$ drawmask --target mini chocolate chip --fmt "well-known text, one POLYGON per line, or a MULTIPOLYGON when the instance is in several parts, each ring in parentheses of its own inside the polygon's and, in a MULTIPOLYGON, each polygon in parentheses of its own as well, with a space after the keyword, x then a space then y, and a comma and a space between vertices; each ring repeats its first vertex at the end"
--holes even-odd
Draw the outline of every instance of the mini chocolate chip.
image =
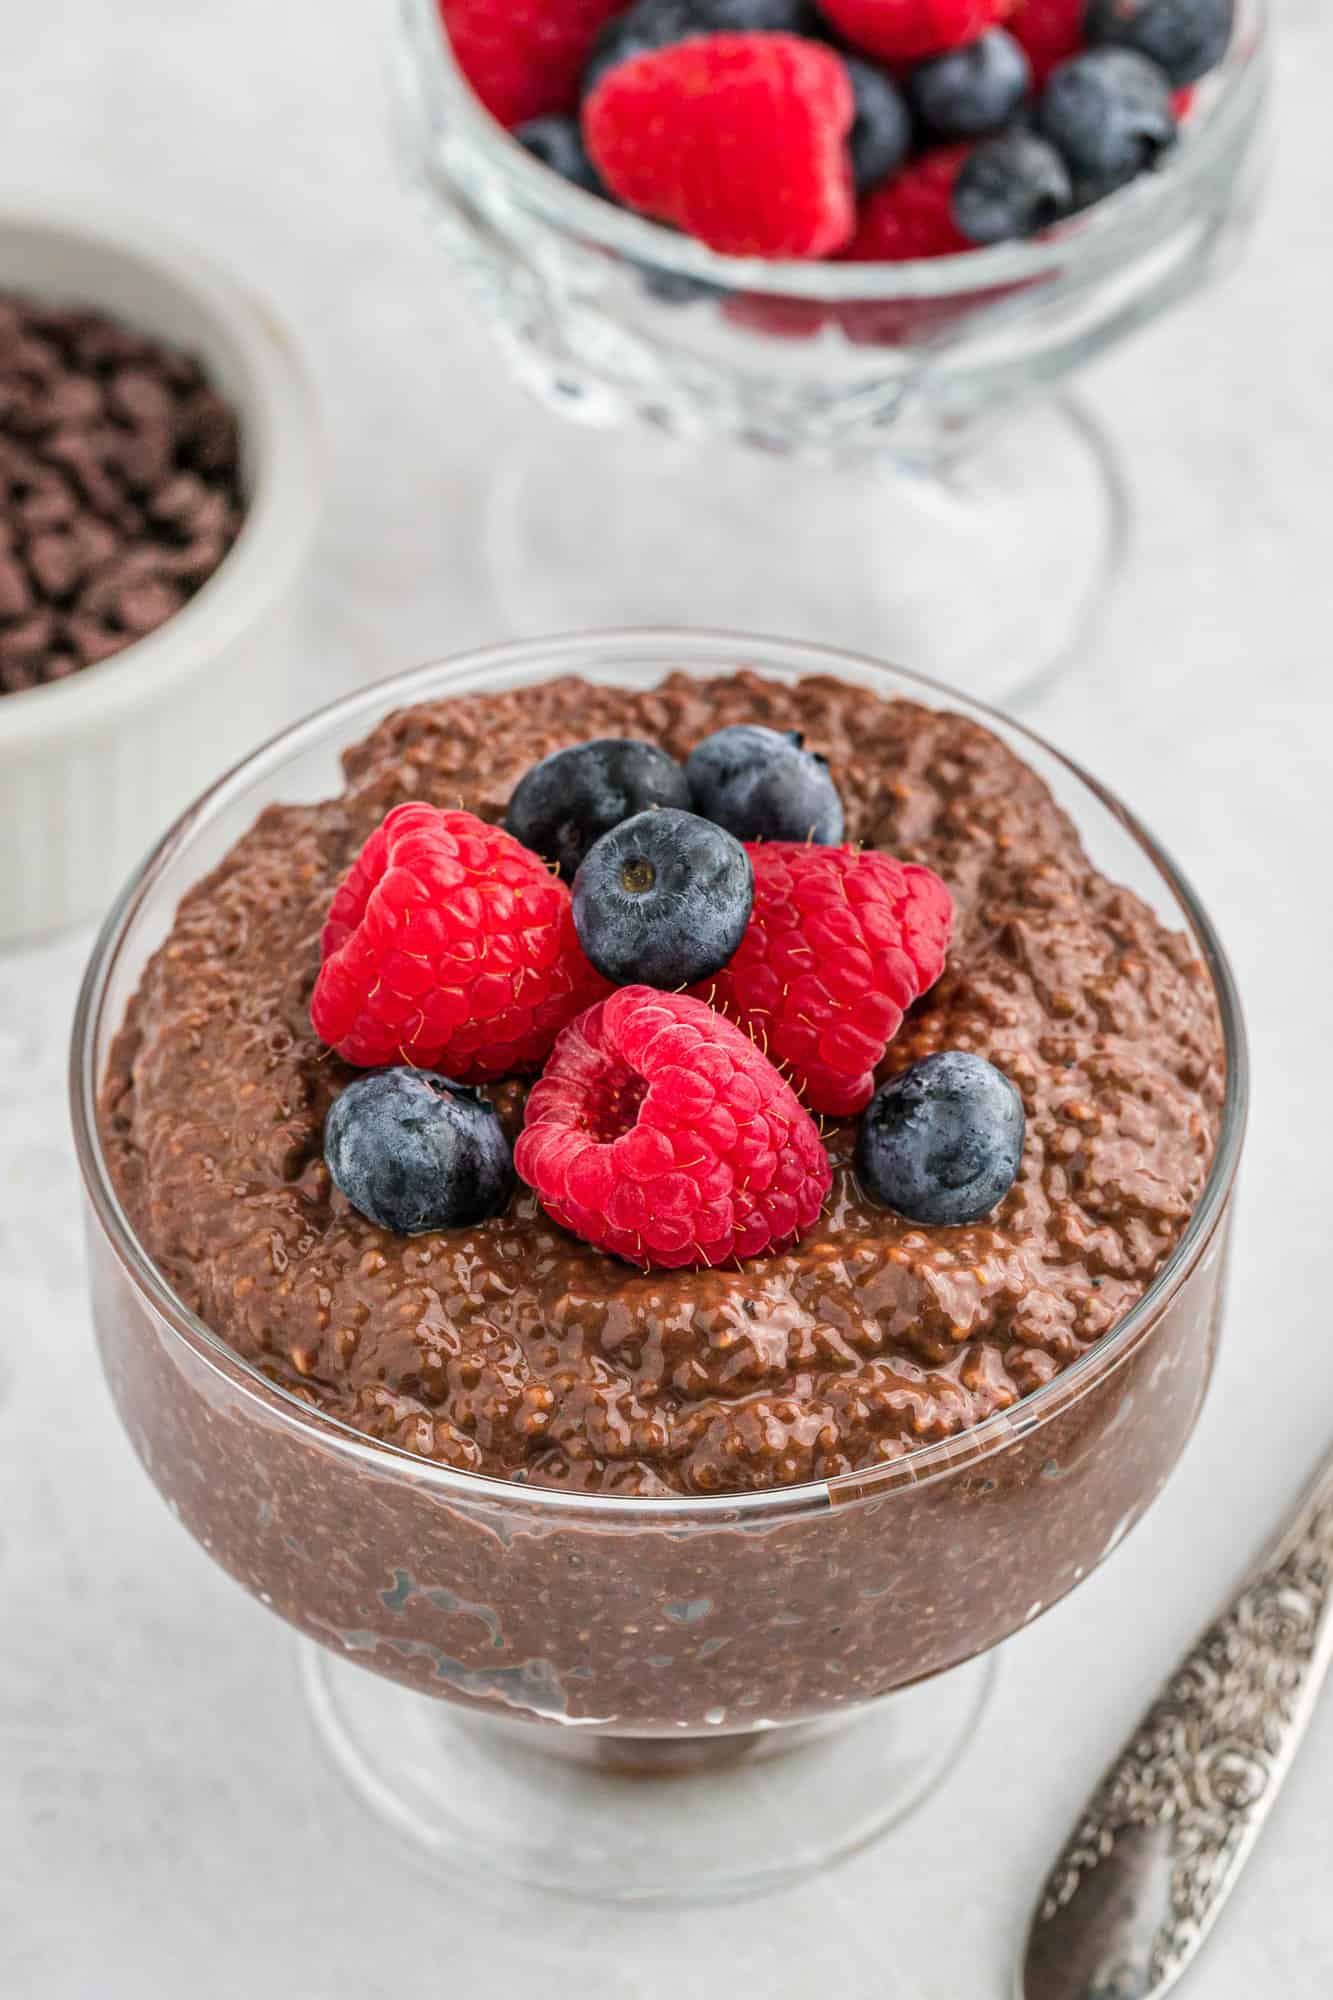
POLYGON ((194 532, 197 514, 210 497, 210 490, 196 474, 184 470, 166 481, 155 494, 151 495, 146 505, 149 518, 164 525, 178 526, 183 533, 194 532))
POLYGON ((57 476, 48 476, 17 505, 16 514, 30 536, 39 535, 42 531, 66 525, 76 516, 78 509, 76 497, 66 481, 57 476))
POLYGON ((28 565, 35 581, 46 596, 53 598, 66 597, 83 575, 84 566, 77 542, 72 535, 55 530, 33 536, 26 551, 28 565))
POLYGON ((185 595, 178 587, 161 578, 149 578, 140 583, 128 585, 119 592, 114 603, 114 615, 117 623, 125 630, 136 636, 142 636, 158 628, 177 612, 185 601, 185 595))
POLYGON ((6 621, 20 618, 32 607, 33 597, 29 578, 21 562, 14 556, 6 554, 0 557, 0 620, 6 621))
POLYGON ((51 647, 56 631, 56 616, 48 607, 38 607, 18 622, 0 626, 0 656, 10 660, 39 657, 51 647))
POLYGON ((108 405, 114 413, 136 427, 170 430, 173 420, 175 403, 170 389, 157 374, 144 367, 118 369, 110 379, 107 390, 108 405))
POLYGON ((52 385, 44 400, 44 414, 47 427, 56 428, 63 426, 89 424, 99 421, 103 413, 103 394, 96 381, 86 376, 66 375, 52 385))
POLYGON ((122 650, 132 642, 132 634, 112 630, 94 618, 73 613, 66 622, 67 635, 84 666, 92 666, 122 650))
POLYGON ((187 399, 180 412, 180 435, 183 452, 188 461, 201 471, 219 473, 233 470, 237 460, 237 424, 232 409, 217 392, 204 387, 187 399))

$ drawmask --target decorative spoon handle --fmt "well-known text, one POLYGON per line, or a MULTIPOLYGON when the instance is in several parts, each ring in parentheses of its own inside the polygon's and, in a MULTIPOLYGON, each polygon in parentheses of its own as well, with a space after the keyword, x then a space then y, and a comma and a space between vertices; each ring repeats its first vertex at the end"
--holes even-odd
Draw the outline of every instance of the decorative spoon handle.
POLYGON ((1224 1609, 1188 1653, 1104 1776, 1048 1879, 1031 1926, 1018 1981, 1019 2000, 1155 2000, 1172 1988, 1200 1948, 1254 1845, 1303 1736, 1333 1652, 1333 1456, 1331 1451, 1297 1508, 1224 1609))

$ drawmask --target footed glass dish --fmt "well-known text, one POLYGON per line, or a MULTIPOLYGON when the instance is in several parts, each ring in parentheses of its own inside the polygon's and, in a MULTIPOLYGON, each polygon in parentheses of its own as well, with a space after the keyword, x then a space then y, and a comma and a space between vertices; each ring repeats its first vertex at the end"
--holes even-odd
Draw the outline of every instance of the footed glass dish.
POLYGON ((1194 1426, 1210 1377, 1222 1302, 1227 1227, 1248 1089, 1243 1031, 1227 960, 1189 887, 1124 806, 1034 736, 916 677, 823 648, 714 634, 651 632, 536 642, 432 666, 365 689, 278 738, 225 779, 175 826, 128 887, 98 939, 79 1002, 72 1054, 73 1118, 85 1190, 96 1336, 119 1416, 144 1467, 182 1524, 237 1581, 303 1636, 306 1686, 322 1735, 361 1798, 451 1872, 473 1869, 595 1899, 682 1902, 766 1890, 868 1841, 911 1807, 955 1759, 980 1715, 993 1648, 1065 1595, 1115 1549, 1162 1488, 1194 1426), (1225 1038, 1226 1094, 1220 1138, 1204 1192, 1176 1250, 1129 1316, 1061 1375, 981 1426, 861 1473, 743 1495, 642 1498, 518 1484, 458 1471, 352 1430, 248 1364, 186 1306, 138 1239, 117 1196, 98 1131, 97 1092, 127 1003, 182 899, 272 802, 323 798, 340 787, 340 757, 390 709, 456 693, 517 687, 564 673, 645 688, 673 670, 716 676, 744 663, 775 679, 827 673, 882 694, 955 707, 987 723, 1052 786, 1098 867, 1134 888, 1189 939, 1212 980, 1225 1038))
POLYGON ((481 518, 488 564, 509 625, 520 632, 679 619, 685 606, 698 624, 747 625, 761 606, 767 626, 910 660, 992 701, 1030 692, 1070 658, 1096 618, 1122 557, 1130 500, 1111 442, 1062 388, 1080 367, 1204 285, 1235 253, 1254 215, 1262 165, 1261 118, 1267 87, 1266 0, 1241 0, 1226 62, 1201 85, 1179 142, 1160 169, 1033 241, 907 264, 769 262, 726 257, 571 186, 534 160, 483 111, 454 65, 435 0, 400 0, 395 69, 403 167, 431 225, 479 298, 509 363, 543 402, 579 427, 534 421, 497 451, 481 518))

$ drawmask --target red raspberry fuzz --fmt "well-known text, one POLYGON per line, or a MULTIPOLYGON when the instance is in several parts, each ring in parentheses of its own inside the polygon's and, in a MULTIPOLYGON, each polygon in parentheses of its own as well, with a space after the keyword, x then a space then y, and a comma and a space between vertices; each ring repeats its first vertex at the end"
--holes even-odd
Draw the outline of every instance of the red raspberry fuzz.
POLYGON ((401 1062, 437 1068, 458 1082, 487 1082, 540 1066, 563 1026, 607 988, 577 945, 568 889, 512 836, 464 811, 445 811, 424 802, 395 807, 369 839, 334 897, 322 938, 323 961, 310 1004, 315 1032, 347 1061, 365 1068, 401 1062))
POLYGON ((805 1103, 818 1112, 846 1118, 862 1110, 873 1094, 875 1070, 913 1002, 940 978, 952 933, 953 908, 949 890, 931 870, 872 851, 778 842, 748 846, 755 877, 754 908, 746 933, 733 959, 705 990, 713 1005, 745 1028, 788 1073, 805 1103))
POLYGON ((607 20, 622 10, 626 0, 439 0, 441 16, 459 67, 486 108, 504 125, 513 127, 538 116, 572 111, 577 103, 580 77, 597 33, 607 20))
POLYGON ((959 253, 974 247, 956 226, 952 205, 953 189, 959 170, 971 150, 968 144, 937 148, 923 154, 874 191, 861 204, 855 235, 843 254, 848 260, 876 262, 904 261, 959 253))
POLYGON ((524 1128, 515 1148, 515 1167, 556 1221, 586 1241, 647 1269, 710 1266, 788 1246, 813 1225, 831 1186, 831 1169, 818 1130, 787 1083, 747 1036, 697 999, 640 986, 621 988, 566 1027, 527 1102, 524 1128))
POLYGON ((1034 88, 1040 90, 1056 67, 1086 47, 1084 27, 1087 0, 1018 0, 1005 25, 1009 32, 1027 52, 1032 69, 1034 88))
POLYGON ((820 12, 857 48, 890 63, 913 62, 974 40, 1006 16, 1013 0, 819 0, 820 12))
POLYGON ((775 258, 825 257, 849 240, 854 224, 854 196, 847 140, 856 112, 848 70, 832 50, 787 33, 712 33, 619 63, 601 79, 584 106, 583 131, 591 158, 612 193, 628 206, 687 232, 720 253, 775 258))

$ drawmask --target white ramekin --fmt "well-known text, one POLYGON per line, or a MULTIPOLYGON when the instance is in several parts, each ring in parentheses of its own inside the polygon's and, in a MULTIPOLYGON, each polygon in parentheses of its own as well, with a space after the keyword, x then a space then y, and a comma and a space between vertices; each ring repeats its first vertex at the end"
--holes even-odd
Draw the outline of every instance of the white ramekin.
POLYGON ((248 511, 239 539, 213 577, 169 623, 110 659, 50 686, 0 697, 0 942, 53 929, 98 912, 148 847, 200 788, 289 719, 288 687, 301 599, 296 587, 313 538, 320 497, 322 457, 315 404, 307 375, 285 331, 262 303, 209 261, 148 225, 102 214, 97 208, 0 204, 0 288, 99 309, 196 353, 238 413, 248 511))

